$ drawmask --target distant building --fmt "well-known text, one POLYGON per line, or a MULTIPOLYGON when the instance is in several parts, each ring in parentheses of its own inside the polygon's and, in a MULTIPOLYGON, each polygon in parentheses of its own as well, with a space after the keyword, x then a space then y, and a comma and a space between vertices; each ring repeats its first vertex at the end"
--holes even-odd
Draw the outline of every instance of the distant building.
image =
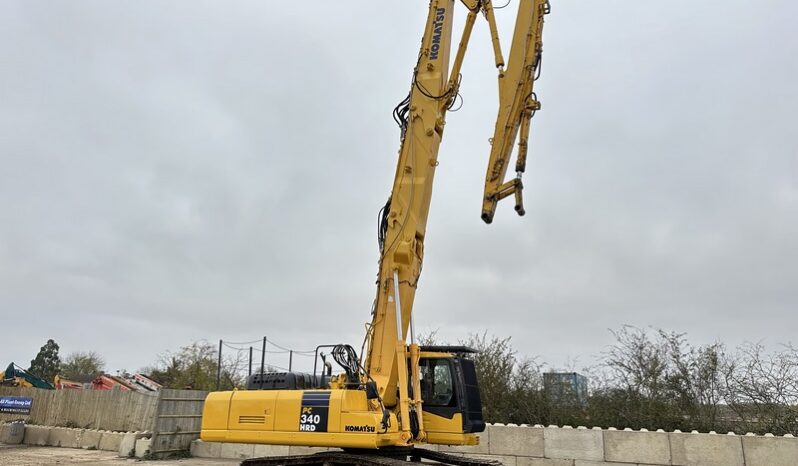
POLYGON ((576 404, 583 405, 587 403, 588 393, 588 378, 583 375, 573 372, 564 373, 556 372, 543 373, 544 389, 550 400, 557 403, 564 404, 576 404))

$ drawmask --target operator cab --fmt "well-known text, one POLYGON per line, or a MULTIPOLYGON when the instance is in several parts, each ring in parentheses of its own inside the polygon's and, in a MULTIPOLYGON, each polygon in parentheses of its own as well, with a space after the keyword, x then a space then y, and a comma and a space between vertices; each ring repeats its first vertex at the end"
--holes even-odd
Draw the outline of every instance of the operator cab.
MULTIPOLYGON (((450 420, 454 419, 457 414, 462 415, 461 433, 476 433, 484 431, 485 425, 482 415, 481 399, 473 360, 466 358, 466 354, 477 353, 472 349, 461 346, 421 346, 422 355, 419 365, 421 392, 423 403, 423 413, 450 420), (437 357, 424 353, 444 353, 437 357)), ((425 428, 431 432, 436 422, 425 419, 425 428)))

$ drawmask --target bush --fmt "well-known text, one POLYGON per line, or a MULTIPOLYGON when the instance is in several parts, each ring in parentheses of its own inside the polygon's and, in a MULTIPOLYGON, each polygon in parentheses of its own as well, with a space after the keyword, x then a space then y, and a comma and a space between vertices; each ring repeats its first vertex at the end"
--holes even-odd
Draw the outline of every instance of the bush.
POLYGON ((485 334, 472 336, 463 343, 480 351, 474 358, 482 394, 484 416, 487 422, 570 425, 646 429, 752 432, 798 435, 798 351, 792 346, 785 346, 769 355, 761 345, 746 344, 729 353, 721 343, 699 346, 690 345, 684 334, 625 326, 612 332, 615 341, 599 358, 598 364, 583 371, 590 377, 591 391, 585 403, 551 398, 542 387, 543 364, 528 358, 519 359, 508 338, 489 337, 485 334))

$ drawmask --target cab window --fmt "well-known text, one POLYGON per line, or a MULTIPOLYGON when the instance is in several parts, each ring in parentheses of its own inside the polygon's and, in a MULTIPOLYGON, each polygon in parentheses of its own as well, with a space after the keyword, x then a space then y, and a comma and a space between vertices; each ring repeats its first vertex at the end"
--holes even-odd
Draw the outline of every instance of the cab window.
POLYGON ((422 400, 425 406, 451 406, 454 401, 451 367, 447 360, 425 359, 421 359, 419 368, 420 370, 422 400))

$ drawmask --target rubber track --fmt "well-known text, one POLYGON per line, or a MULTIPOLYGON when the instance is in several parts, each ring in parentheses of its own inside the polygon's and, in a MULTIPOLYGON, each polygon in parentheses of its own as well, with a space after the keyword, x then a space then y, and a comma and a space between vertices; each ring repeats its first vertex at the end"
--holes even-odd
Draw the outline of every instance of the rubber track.
POLYGON ((415 462, 425 459, 434 463, 424 462, 424 464, 438 464, 456 466, 503 466, 500 461, 476 459, 418 448, 414 448, 401 455, 393 453, 386 455, 376 452, 353 453, 338 451, 321 452, 308 455, 299 455, 253 458, 242 461, 240 466, 407 466, 409 457, 415 462))

